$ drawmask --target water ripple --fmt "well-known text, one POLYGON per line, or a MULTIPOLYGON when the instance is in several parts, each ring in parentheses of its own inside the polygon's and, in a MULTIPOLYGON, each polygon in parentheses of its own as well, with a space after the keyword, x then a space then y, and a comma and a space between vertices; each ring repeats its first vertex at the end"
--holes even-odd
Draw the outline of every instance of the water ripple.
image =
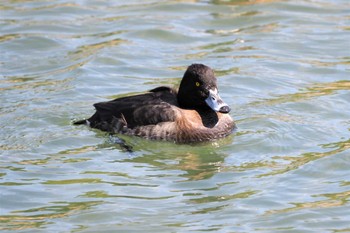
POLYGON ((62 1, 5 1, 1 3, 0 64, 0 146, 1 230, 7 231, 84 232, 116 231, 173 232, 207 231, 222 232, 285 232, 289 231, 312 232, 336 232, 348 230, 349 188, 349 131, 350 127, 349 94, 349 57, 347 45, 349 40, 349 2, 345 0, 324 1, 232 0, 194 1, 190 0, 154 1, 62 1), (231 114, 237 122, 238 131, 229 137, 214 142, 185 145, 152 141, 120 135, 111 135, 83 126, 72 126, 73 119, 81 119, 94 113, 93 103, 143 92, 160 85, 177 87, 186 68, 191 63, 203 63, 212 67, 217 75, 221 96, 232 108, 231 114), (133 150, 127 150, 119 145, 120 140, 133 150))

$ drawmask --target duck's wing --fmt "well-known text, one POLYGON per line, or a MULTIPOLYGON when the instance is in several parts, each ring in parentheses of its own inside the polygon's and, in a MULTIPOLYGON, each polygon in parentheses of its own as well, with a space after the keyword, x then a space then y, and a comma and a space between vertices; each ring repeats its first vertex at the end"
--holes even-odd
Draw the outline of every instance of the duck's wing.
POLYGON ((91 126, 99 128, 98 125, 112 122, 115 118, 122 120, 128 128, 133 128, 139 126, 150 125, 154 125, 161 122, 175 121, 175 112, 173 107, 177 105, 177 100, 176 93, 174 90, 167 87, 161 87, 154 89, 147 93, 138 95, 120 98, 111 101, 94 104, 97 112, 90 118, 88 120, 91 126))

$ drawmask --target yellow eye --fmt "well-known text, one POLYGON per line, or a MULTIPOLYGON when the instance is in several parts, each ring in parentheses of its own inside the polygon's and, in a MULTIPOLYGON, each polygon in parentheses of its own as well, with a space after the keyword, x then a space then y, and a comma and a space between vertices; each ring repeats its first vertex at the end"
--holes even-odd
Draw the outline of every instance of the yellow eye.
POLYGON ((198 88, 200 85, 200 84, 201 83, 197 82, 195 83, 198 88))

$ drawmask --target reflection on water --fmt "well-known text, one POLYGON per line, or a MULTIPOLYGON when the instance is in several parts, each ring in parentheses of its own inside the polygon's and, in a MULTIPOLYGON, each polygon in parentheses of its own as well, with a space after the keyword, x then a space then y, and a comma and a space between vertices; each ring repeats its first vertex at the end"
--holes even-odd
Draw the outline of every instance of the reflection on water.
POLYGON ((350 4, 344 0, 328 1, 224 0, 204 1, 139 1, 117 2, 97 1, 86 3, 82 1, 18 1, 3 1, 1 5, 0 64, 0 229, 4 231, 83 232, 119 231, 124 232, 179 232, 202 231, 225 232, 349 232, 349 133, 350 128, 349 91, 349 58, 348 49, 350 4), (84 126, 72 127, 72 121, 94 113, 93 103, 143 92, 160 85, 177 86, 187 66, 193 63, 203 63, 212 67, 217 75, 221 96, 232 108, 231 114, 239 127, 234 135, 216 142, 187 145, 149 141, 138 138, 116 135, 112 136, 84 126))
POLYGON ((267 214, 276 214, 290 212, 294 212, 303 209, 327 208, 338 207, 347 204, 348 200, 350 197, 350 191, 345 191, 347 192, 339 193, 330 193, 317 195, 316 197, 321 197, 326 198, 326 200, 310 202, 300 203, 293 203, 294 207, 278 210, 276 210, 268 211, 267 214))
POLYGON ((133 149, 129 157, 121 162, 135 164, 139 163, 143 164, 147 164, 158 169, 180 171, 184 172, 178 177, 184 177, 183 181, 208 179, 210 178, 220 171, 227 154, 217 152, 218 148, 232 143, 232 136, 215 142, 203 143, 197 143, 190 145, 175 145, 171 143, 161 142, 150 142, 143 140, 137 139, 130 144, 133 149), (141 155, 138 155, 138 151, 143 151, 141 155), (163 147, 168 144, 171 147, 163 147), (145 149, 150 151, 148 152, 144 151, 145 149))
POLYGON ((333 95, 335 92, 345 90, 350 90, 350 81, 344 80, 340 80, 342 81, 338 81, 329 83, 321 83, 315 84, 314 83, 312 87, 305 88, 307 90, 296 93, 279 96, 279 97, 262 101, 250 103, 253 105, 273 105, 285 103, 290 102, 294 103, 295 102, 301 101, 305 101, 309 99, 324 96, 333 95))
POLYGON ((289 163, 285 165, 278 166, 276 167, 280 167, 282 166, 283 168, 276 169, 271 172, 259 176, 267 176, 272 175, 281 174, 292 171, 292 170, 296 170, 308 163, 313 162, 316 160, 321 159, 325 157, 335 155, 348 150, 350 147, 350 140, 339 142, 325 145, 321 145, 321 147, 325 148, 329 148, 330 147, 335 149, 325 152, 307 152, 295 157, 289 156, 276 156, 275 159, 279 159, 288 161, 289 163))
POLYGON ((6 224, 6 227, 2 228, 2 230, 24 230, 34 228, 43 228, 45 224, 50 224, 50 219, 60 218, 64 218, 78 213, 89 209, 102 202, 93 201, 93 202, 64 203, 52 203, 56 205, 24 210, 13 211, 13 215, 7 215, 0 216, 0 221, 2 224, 6 224))

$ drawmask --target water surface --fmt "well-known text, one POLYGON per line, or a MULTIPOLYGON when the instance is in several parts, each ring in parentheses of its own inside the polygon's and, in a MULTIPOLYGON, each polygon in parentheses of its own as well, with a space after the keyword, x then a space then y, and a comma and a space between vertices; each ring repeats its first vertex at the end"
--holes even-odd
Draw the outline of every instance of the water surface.
POLYGON ((221 0, 205 1, 67 1, 63 0, 47 1, 5 1, 0 2, 0 150, 0 229, 5 232, 189 232, 193 231, 234 232, 350 232, 350 155, 350 107, 349 45, 350 37, 350 5, 347 0, 285 1, 225 1, 221 0), (203 63, 213 68, 217 75, 221 96, 232 108, 231 114, 238 126, 237 133, 216 142, 191 145, 180 145, 164 142, 154 142, 132 137, 121 137, 134 150, 130 153, 117 143, 118 137, 82 126, 73 126, 71 121, 89 116, 94 112, 93 103, 148 90, 160 85, 177 86, 187 66, 193 63, 203 63))

